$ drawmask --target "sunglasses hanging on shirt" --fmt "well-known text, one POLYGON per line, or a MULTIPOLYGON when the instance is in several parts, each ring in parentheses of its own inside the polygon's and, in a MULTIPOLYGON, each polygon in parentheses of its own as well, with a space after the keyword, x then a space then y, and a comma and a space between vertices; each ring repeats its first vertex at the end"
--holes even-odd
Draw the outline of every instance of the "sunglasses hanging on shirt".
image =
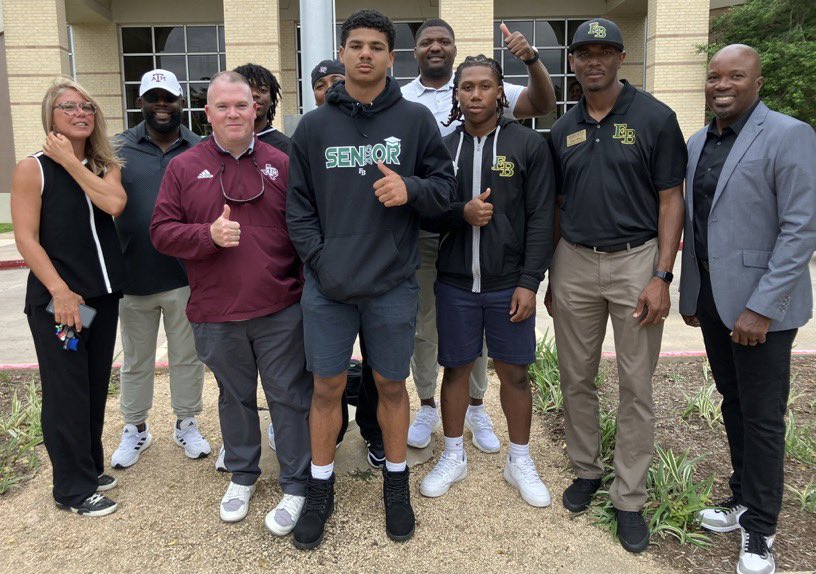
POLYGON ((239 199, 228 194, 224 186, 223 180, 223 176, 225 169, 225 163, 221 162, 221 169, 219 173, 219 181, 223 196, 228 201, 234 203, 250 203, 256 201, 264 195, 265 189, 265 180, 264 175, 254 158, 252 158, 252 163, 259 176, 260 182, 260 190, 253 193, 247 192, 242 186, 236 191, 238 191, 237 195, 245 197, 239 199))

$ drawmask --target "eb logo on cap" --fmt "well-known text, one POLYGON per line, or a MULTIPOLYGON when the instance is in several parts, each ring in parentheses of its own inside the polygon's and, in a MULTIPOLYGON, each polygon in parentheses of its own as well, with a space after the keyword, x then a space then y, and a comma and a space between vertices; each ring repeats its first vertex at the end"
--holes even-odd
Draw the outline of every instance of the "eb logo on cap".
POLYGON ((595 37, 596 38, 604 38, 608 35, 605 27, 601 25, 597 22, 590 22, 589 27, 587 34, 595 37))

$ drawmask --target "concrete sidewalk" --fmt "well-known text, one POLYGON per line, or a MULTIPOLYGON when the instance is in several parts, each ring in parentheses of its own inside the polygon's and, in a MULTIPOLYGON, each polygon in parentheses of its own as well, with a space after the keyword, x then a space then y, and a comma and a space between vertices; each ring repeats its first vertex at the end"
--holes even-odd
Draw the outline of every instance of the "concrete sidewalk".
MULTIPOLYGON (((0 350, 0 367, 32 367, 36 362, 36 356, 25 316, 23 312, 23 306, 28 269, 0 269, 0 331, 4 340, 0 350)), ((679 356, 705 353, 700 330, 687 327, 677 311, 679 299, 678 280, 671 285, 672 311, 665 323, 662 350, 664 356, 679 356)), ((816 353, 816 325, 812 321, 798 332, 794 351, 798 353, 816 353)), ((546 334, 553 335, 552 319, 548 314, 543 303, 546 284, 546 279, 539 291, 537 308, 536 329, 540 338, 546 334)), ((16 249, 12 232, 0 234, 0 262, 22 260, 16 249)), ((160 332, 157 350, 157 362, 167 362, 167 346, 162 327, 160 332)), ((614 353, 614 340, 610 321, 607 327, 603 348, 605 353, 614 353)), ((121 342, 117 340, 114 362, 121 362, 121 342)), ((811 263, 811 275, 816 277, 816 257, 811 263)), ((678 256, 674 270, 675 277, 679 277, 680 265, 678 256)), ((359 349, 354 351, 359 355, 359 349)))

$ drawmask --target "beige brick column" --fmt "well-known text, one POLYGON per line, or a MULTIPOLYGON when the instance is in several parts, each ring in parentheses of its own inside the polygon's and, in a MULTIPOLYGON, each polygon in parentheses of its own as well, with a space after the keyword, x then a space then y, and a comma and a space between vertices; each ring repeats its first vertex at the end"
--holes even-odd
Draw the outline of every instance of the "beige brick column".
POLYGON ((696 46, 707 42, 709 27, 709 0, 686 0, 679 2, 672 0, 648 0, 648 13, 646 89, 676 112, 684 134, 687 138, 704 124, 704 99, 705 55, 697 52, 696 46))
POLYGON ((278 115, 294 115, 298 113, 298 89, 297 66, 296 22, 291 20, 284 20, 280 22, 281 72, 278 78, 282 88, 282 109, 278 115))
POLYGON ((493 0, 439 0, 439 17, 449 23, 456 33, 457 57, 455 65, 461 62, 467 55, 483 54, 492 58, 493 52, 493 25, 494 11, 493 0))
MULTIPOLYGON (((278 0, 224 0, 225 47, 227 68, 231 69, 250 62, 264 66, 279 78, 281 73, 280 17, 278 0)), ((283 114, 277 113, 274 123, 277 129, 283 129, 283 114)))
POLYGON ((627 57, 618 75, 622 79, 626 79, 629 83, 638 88, 644 88, 645 47, 646 17, 637 15, 614 18, 621 30, 627 57))
POLYGON ((77 81, 97 99, 105 114, 109 136, 122 131, 125 126, 119 51, 116 25, 110 24, 99 25, 79 24, 73 25, 74 57, 77 81))
POLYGON ((69 74, 68 39, 64 0, 27 0, 2 2, 11 113, 16 159, 20 159, 41 148, 44 138, 41 116, 41 103, 46 89, 55 76, 69 74))

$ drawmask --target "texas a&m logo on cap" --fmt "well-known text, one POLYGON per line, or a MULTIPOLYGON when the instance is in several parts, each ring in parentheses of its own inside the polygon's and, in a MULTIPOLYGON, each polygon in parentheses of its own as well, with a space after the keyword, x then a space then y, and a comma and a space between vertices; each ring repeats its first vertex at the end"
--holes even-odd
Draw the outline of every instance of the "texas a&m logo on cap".
POLYGON ((166 77, 164 74, 160 73, 153 73, 151 79, 152 82, 164 82, 166 81, 166 77))

